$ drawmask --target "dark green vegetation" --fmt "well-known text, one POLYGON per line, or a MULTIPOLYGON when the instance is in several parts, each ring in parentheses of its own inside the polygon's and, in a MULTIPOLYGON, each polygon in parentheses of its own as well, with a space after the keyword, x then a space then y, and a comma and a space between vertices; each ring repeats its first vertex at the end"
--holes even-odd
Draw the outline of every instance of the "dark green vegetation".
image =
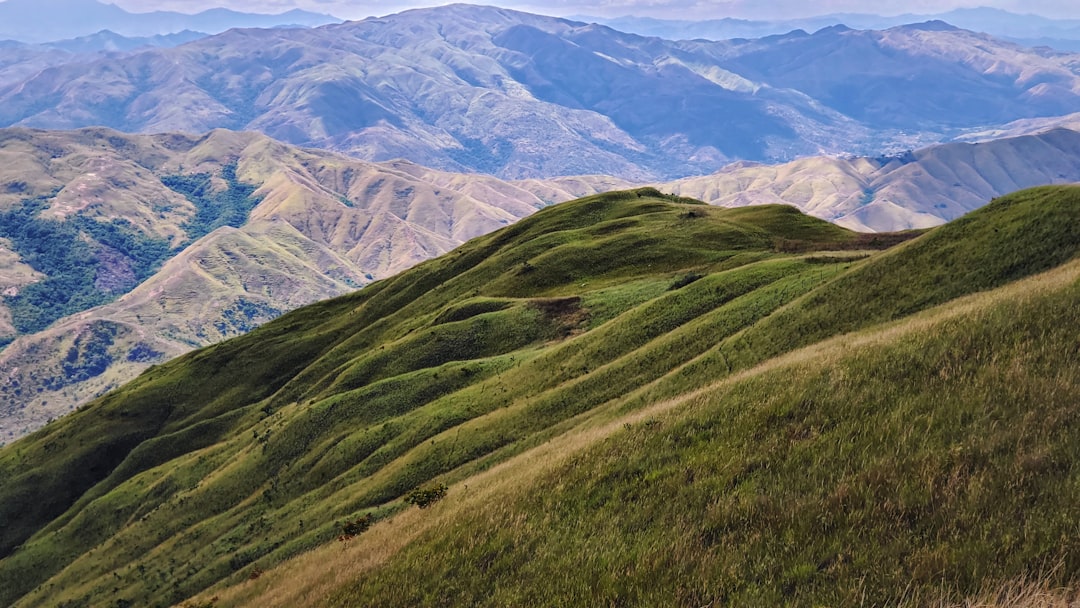
POLYGON ((11 311, 15 328, 21 333, 38 332, 61 317, 108 302, 153 274, 172 253, 167 242, 136 231, 127 220, 100 221, 83 216, 76 216, 67 220, 44 219, 38 214, 48 206, 47 197, 38 197, 0 213, 0 236, 8 239, 21 260, 46 277, 21 289, 18 294, 3 296, 11 311))
POLYGON ((261 200, 252 196, 257 187, 239 182, 236 175, 237 162, 231 162, 222 166, 220 178, 226 183, 224 189, 214 187, 213 176, 208 173, 163 176, 161 181, 165 186, 183 195, 196 206, 196 216, 183 226, 190 243, 222 226, 240 227, 247 221, 249 213, 261 200))
MULTIPOLYGON (((191 242, 222 226, 239 227, 246 222, 250 211, 260 200, 252 195, 256 187, 237 181, 235 162, 223 165, 219 178, 225 187, 214 183, 214 176, 208 173, 163 176, 162 184, 188 198, 196 207, 196 215, 182 226, 188 239, 175 249, 165 240, 142 233, 123 218, 104 221, 78 215, 62 220, 41 217, 51 197, 36 197, 0 213, 0 237, 7 238, 20 259, 45 277, 4 298, 11 311, 15 328, 21 335, 40 331, 59 318, 112 301, 155 273, 166 260, 191 242)), ((245 330, 250 329, 254 311, 242 310, 233 311, 234 317, 221 321, 245 330)))
MULTIPOLYGON (((619 598, 627 604, 878 605, 972 592, 984 584, 1051 570, 1070 583, 1080 565, 1075 529, 1080 501, 1080 351, 1076 339, 1080 236, 1080 188, 1044 188, 1018 194, 884 252, 849 251, 867 244, 860 236, 785 207, 713 208, 643 190, 599 196, 555 206, 362 291, 287 314, 255 331, 152 369, 128 385, 0 452, 0 604, 82 606, 122 603, 165 605, 257 575, 271 598, 289 592, 288 570, 272 566, 343 536, 358 544, 395 521, 440 521, 350 584, 329 590, 321 601, 343 605, 605 605, 619 598), (600 421, 616 426, 553 460, 553 470, 511 478, 476 508, 461 507, 475 476, 530 452, 587 430, 600 421)), ((340 552, 326 554, 325 571, 344 566, 340 552)))

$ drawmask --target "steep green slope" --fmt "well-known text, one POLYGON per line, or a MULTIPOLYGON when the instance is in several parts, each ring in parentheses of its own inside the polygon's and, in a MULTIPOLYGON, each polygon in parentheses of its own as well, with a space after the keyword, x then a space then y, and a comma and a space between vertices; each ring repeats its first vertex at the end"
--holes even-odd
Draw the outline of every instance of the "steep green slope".
MULTIPOLYGON (((193 521, 165 509, 180 488, 197 492, 208 502, 188 505, 195 520, 212 521, 218 540, 263 518, 310 522, 283 538, 291 543, 282 548, 242 537, 227 543, 189 545, 207 580, 191 580, 179 591, 190 593, 276 548, 286 555, 334 536, 335 518, 391 499, 433 476, 511 445, 615 394, 618 385, 583 377, 586 371, 640 348, 645 342, 725 305, 744 319, 755 318, 805 290, 835 268, 775 253, 776 243, 801 241, 831 247, 857 244, 858 235, 779 206, 748 213, 668 200, 647 190, 582 200, 558 206, 355 294, 291 314, 246 337, 204 350, 148 372, 130 385, 4 452, 1 515, 6 522, 1 546, 6 553, 51 521, 44 533, 4 560, 2 588, 14 596, 116 533, 131 533, 145 552, 193 521), (432 440, 438 433, 499 410, 505 419, 452 446, 432 440), (590 305, 612 316, 649 299, 641 307, 569 342, 565 339, 588 328, 590 305), (148 503, 141 499, 140 484, 168 488, 148 503), (242 496, 267 496, 257 509, 236 507, 242 496), (136 520, 159 504, 168 521, 136 520), (719 272, 669 292, 668 287, 712 270, 719 272), (436 462, 424 456, 427 449, 448 452, 436 462), (213 483, 189 484, 212 471, 213 483), (249 455, 219 471, 222 461, 249 455), (764 303, 753 294, 771 287, 764 303), (365 405, 382 395, 382 407, 365 405), (81 434, 95 428, 92 443, 81 434), (351 497, 334 494, 343 487, 351 497)), ((632 367, 638 383, 652 380, 671 364, 632 367)), ((674 350, 667 357, 684 358, 690 353, 674 350)), ((697 338, 699 350, 711 343, 697 338)))
MULTIPOLYGON (((399 547, 422 531, 424 519, 405 509, 400 497, 433 483, 453 484, 451 496, 490 478, 515 483, 497 471, 573 436, 590 443, 589 426, 649 411, 730 374, 844 332, 886 324, 971 293, 1001 286, 1066 262, 1077 254, 1080 189, 1049 188, 1016 195, 884 253, 860 251, 917 235, 870 239, 781 207, 718 209, 644 190, 593 197, 556 206, 355 294, 296 311, 249 334, 154 368, 131 384, 0 452, 0 603, 94 605, 121 602, 162 606, 261 574, 265 569, 310 549, 323 556, 345 521, 370 514, 379 520, 394 517, 357 541, 382 538, 397 525, 422 524, 384 546, 399 547)), ((634 494, 635 473, 588 474, 611 464, 598 456, 593 468, 561 473, 584 476, 573 488, 550 489, 558 476, 537 482, 549 498, 532 493, 528 474, 498 502, 523 515, 565 490, 569 512, 538 516, 519 538, 556 552, 577 542, 563 537, 539 538, 545 516, 587 526, 614 515, 586 496, 591 486, 613 495, 634 494)), ((392 562, 371 587, 336 590, 345 604, 405 581, 422 601, 436 599, 409 569, 481 533, 468 525, 456 536, 430 536, 392 562)), ((722 454, 693 453, 719 444, 689 442, 678 448, 711 464, 692 474, 712 484, 703 496, 724 497, 722 454)), ((493 547, 472 566, 499 565, 490 575, 511 577, 529 552, 493 547)), ((597 532, 591 542, 612 545, 591 572, 647 549, 597 532)), ((540 584, 531 589, 506 583, 489 601, 544 603, 540 584)), ((757 591, 735 585, 728 596, 761 601, 786 588, 761 574, 757 591)), ((713 434, 725 441, 734 435, 751 451, 773 431, 740 435, 742 426, 726 426, 713 434)), ((271 597, 290 597, 269 573, 258 581, 271 597)), ((642 503, 662 518, 679 511, 678 497, 669 504, 642 503)), ((763 385, 730 415, 752 416, 763 385)), ((454 599, 466 603, 484 598, 464 581, 454 599)), ((643 418, 644 434, 625 445, 646 444, 658 425, 643 418)), ((645 477, 663 454, 637 454, 645 477)), ((865 373, 887 384, 903 379, 904 367, 891 374, 865 373)), ((999 561, 995 574, 1015 574, 1015 568, 999 561)), ((668 575, 694 564, 673 561, 668 575)), ((693 422, 660 422, 659 431, 693 422)), ((534 568, 556 568, 556 560, 541 561, 534 568)), ((821 468, 835 460, 822 451, 821 468)))
MULTIPOLYGON (((434 508, 429 517, 441 519, 381 567, 352 578, 325 601, 328 606, 719 605, 780 606, 931 605, 952 594, 971 595, 990 582, 1050 576, 1054 584, 1074 583, 1080 564, 1076 523, 1080 518, 1080 359, 1075 330, 1080 322, 1080 262, 884 330, 848 338, 694 394, 674 407, 628 423, 598 444, 530 480, 511 481, 486 500, 467 500, 463 486, 450 489, 459 498, 434 508)), ((286 581, 286 589, 302 580, 284 569, 267 576, 286 581)), ((325 562, 330 571, 344 566, 345 559, 325 562)))

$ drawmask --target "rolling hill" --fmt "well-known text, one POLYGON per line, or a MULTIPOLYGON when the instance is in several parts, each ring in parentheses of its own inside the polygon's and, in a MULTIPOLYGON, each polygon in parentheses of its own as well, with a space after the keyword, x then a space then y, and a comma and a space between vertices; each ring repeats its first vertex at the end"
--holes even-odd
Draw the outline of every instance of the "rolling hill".
POLYGON ((1027 135, 974 143, 949 143, 898 154, 875 157, 810 157, 779 165, 735 163, 709 176, 687 178, 662 185, 662 189, 722 206, 774 203, 791 204, 807 213, 859 231, 891 231, 936 226, 985 205, 989 200, 1017 190, 1042 185, 1080 182, 1080 132, 1066 129, 1055 129, 1027 135))
POLYGON ((257 134, 217 131, 201 136, 170 135, 131 136, 104 129, 58 132, 0 129, 0 315, 0 337, 11 343, 0 354, 0 441, 10 441, 172 356, 243 332, 296 307, 346 292, 446 252, 471 238, 518 220, 542 207, 619 183, 608 179, 569 179, 515 186, 489 177, 440 173, 401 161, 377 165, 328 153, 300 150, 257 134))
POLYGON ((487 7, 453 5, 310 29, 235 30, 169 49, 152 49, 84 64, 51 66, 0 86, 0 124, 56 129, 101 125, 129 132, 202 132, 216 128, 255 130, 292 144, 325 148, 376 161, 400 158, 444 170, 482 172, 510 179, 601 173, 637 181, 665 180, 712 172, 733 160, 780 161, 820 154, 873 154, 916 147, 1017 120, 1065 115, 1080 109, 1080 78, 1075 55, 1043 53, 939 23, 902 26, 879 32, 835 28, 748 40, 674 42, 622 33, 606 27, 487 7))
POLYGON ((590 197, 552 207, 360 291, 296 310, 247 334, 159 365, 117 390, 0 452, 0 602, 21 605, 171 605, 200 594, 191 605, 451 605, 654 604, 827 605, 956 599, 1032 574, 1072 583, 1080 566, 1080 547, 1071 533, 1077 519, 1077 319, 1080 188, 1047 187, 1016 193, 925 234, 860 235, 779 205, 723 209, 645 189, 590 197))

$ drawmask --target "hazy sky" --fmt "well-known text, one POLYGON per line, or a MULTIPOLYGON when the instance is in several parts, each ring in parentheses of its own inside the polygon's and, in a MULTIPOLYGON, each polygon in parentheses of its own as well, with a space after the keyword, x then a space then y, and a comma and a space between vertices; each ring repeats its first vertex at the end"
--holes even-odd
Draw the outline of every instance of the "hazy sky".
MULTIPOLYGON (((557 0, 546 2, 539 0, 470 0, 477 4, 491 4, 557 16, 574 15, 620 16, 630 14, 678 19, 733 17, 759 19, 800 17, 840 12, 852 12, 891 15, 907 13, 929 14, 943 12, 953 8, 991 6, 1021 13, 1032 13, 1051 17, 1080 19, 1080 0, 663 0, 557 0)), ((274 13, 299 8, 333 14, 341 18, 354 19, 397 12, 404 9, 445 4, 449 2, 413 0, 393 0, 389 2, 373 0, 110 0, 130 11, 175 10, 183 12, 196 12, 217 6, 251 12, 274 13)))

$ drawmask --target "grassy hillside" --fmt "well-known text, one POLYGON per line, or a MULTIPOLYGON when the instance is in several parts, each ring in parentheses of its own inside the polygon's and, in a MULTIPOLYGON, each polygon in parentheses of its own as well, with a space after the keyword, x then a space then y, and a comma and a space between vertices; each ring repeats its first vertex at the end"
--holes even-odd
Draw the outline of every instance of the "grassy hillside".
POLYGON ((292 312, 252 333, 155 367, 127 386, 0 452, 0 602, 18 605, 170 605, 200 593, 225 605, 606 604, 618 597, 628 604, 842 604, 863 596, 872 604, 973 593, 983 586, 1049 570, 1069 583, 1080 555, 1068 532, 1077 518, 1075 336, 1080 188, 1044 188, 1014 195, 927 234, 870 239, 779 206, 723 210, 642 190, 592 197, 556 206, 354 294, 292 312), (448 497, 423 510, 408 505, 442 493, 448 497), (915 237, 886 251, 871 250, 915 237))
POLYGON ((167 134, 139 137, 98 128, 66 132, 0 129, 0 386, 0 443, 9 442, 134 377, 150 365, 248 330, 294 308, 343 293, 441 254, 472 237, 495 230, 550 203, 594 192, 603 179, 512 185, 494 178, 441 173, 402 162, 377 165, 326 153, 299 150, 257 134, 217 131, 201 136, 167 134))
MULTIPOLYGON (((634 417, 571 457, 547 454, 547 469, 528 479, 503 477, 491 494, 477 501, 463 485, 454 486, 445 506, 435 506, 415 540, 378 567, 333 591, 326 606, 683 605, 815 606, 929 604, 951 593, 971 593, 985 583, 1054 571, 1060 585, 1080 569, 1078 486, 1080 370, 1074 329, 1080 320, 1080 264, 1074 264, 988 295, 980 295, 883 330, 836 340, 652 409, 647 418, 634 417)), ((282 578, 290 585, 302 584, 302 577, 283 568, 268 579, 282 578)), ((391 522, 392 533, 409 534, 407 525, 391 522)), ((345 558, 324 563, 329 570, 344 566, 345 558)))

